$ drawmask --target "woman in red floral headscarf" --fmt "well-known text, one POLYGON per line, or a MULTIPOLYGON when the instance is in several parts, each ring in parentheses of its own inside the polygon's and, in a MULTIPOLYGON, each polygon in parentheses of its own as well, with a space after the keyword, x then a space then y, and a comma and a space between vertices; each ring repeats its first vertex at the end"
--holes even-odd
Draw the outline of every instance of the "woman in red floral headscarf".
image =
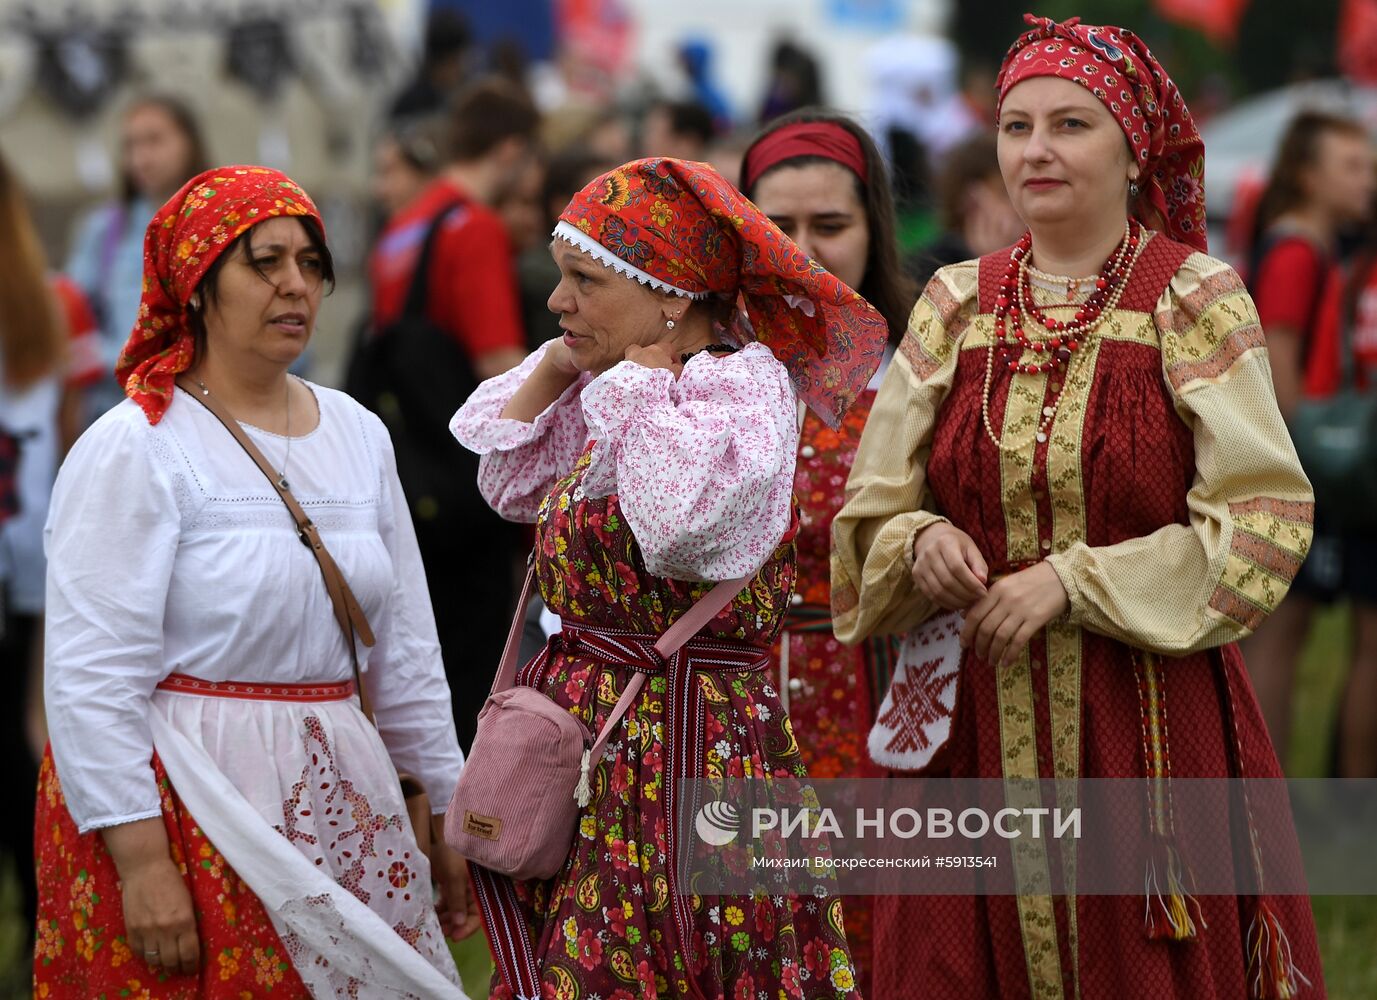
POLYGON ((463 863, 445 847, 420 855, 392 763, 419 777, 442 807, 462 767, 424 576, 386 430, 349 397, 287 375, 309 339, 332 268, 320 214, 302 189, 278 171, 240 165, 201 173, 164 205, 147 229, 141 311, 117 370, 129 398, 97 421, 73 448, 58 477, 48 525, 46 705, 51 744, 41 769, 36 834, 39 911, 34 966, 35 996, 76 1000, 105 996, 191 998, 418 996, 464 998, 442 931, 469 931, 463 863), (202 397, 215 399, 232 414, 307 510, 375 631, 376 645, 360 652, 379 729, 371 725, 354 698, 354 665, 315 560, 283 502, 202 397), (432 873, 442 890, 439 918, 431 896, 432 873))
POLYGON ((535 572, 546 604, 562 618, 563 629, 520 676, 598 730, 637 670, 650 674, 596 765, 570 858, 553 881, 505 884, 474 869, 498 967, 493 996, 716 997, 847 997, 857 995, 838 899, 784 896, 705 896, 678 879, 677 789, 697 777, 801 776, 807 772, 766 666, 793 592, 797 522, 792 496, 800 399, 835 428, 879 364, 887 334, 885 320, 852 290, 805 255, 747 200, 705 164, 647 158, 610 171, 578 193, 559 219, 551 249, 562 275, 548 302, 565 332, 511 372, 482 384, 456 416, 452 428, 461 443, 482 454, 480 486, 494 508, 510 519, 536 522, 535 572), (598 650, 642 642, 648 646, 717 581, 751 581, 697 638, 720 652, 694 655, 693 664, 637 662, 598 650), (501 931, 529 928, 528 941, 501 931), (739 302, 749 322, 735 323, 739 302))
MULTIPOLYGON (((998 154, 1009 197, 1031 231, 1010 248, 939 270, 924 292, 873 408, 834 528, 833 601, 837 634, 845 641, 916 629, 920 637, 948 629, 952 640, 899 667, 884 710, 899 772, 1002 779, 1133 778, 1153 803, 1171 803, 1171 778, 1275 778, 1281 775, 1236 644, 1278 604, 1308 551, 1313 499, 1276 407, 1257 313, 1235 272, 1205 253, 1202 144, 1180 94, 1140 39, 1127 30, 1029 17, 999 76, 998 154)), ((1130 990, 1137 996, 1207 998, 1323 996, 1311 910, 1304 896, 1191 896, 1188 870, 1203 855, 1229 873, 1235 860, 1213 817, 1181 816, 1160 805, 1094 842, 1100 860, 1121 853, 1145 895, 892 896, 876 901, 874 996, 905 996, 916 978, 928 998, 1102 997, 1130 990)), ((1076 848, 1027 843, 1016 853, 998 839, 975 853, 998 855, 1025 887, 1061 871, 1074 887, 1076 848)), ((1263 858, 1240 852, 1238 870, 1297 881, 1285 845, 1263 858)), ((1290 829, 1285 812, 1271 812, 1266 833, 1284 841, 1290 829)))

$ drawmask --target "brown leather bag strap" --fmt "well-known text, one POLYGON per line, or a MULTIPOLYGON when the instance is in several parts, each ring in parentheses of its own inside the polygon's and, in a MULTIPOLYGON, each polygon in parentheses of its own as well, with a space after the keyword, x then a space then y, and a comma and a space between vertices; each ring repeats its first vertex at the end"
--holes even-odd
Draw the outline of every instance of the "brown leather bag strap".
POLYGON ((364 714, 376 725, 371 703, 362 680, 354 638, 355 632, 366 647, 375 645, 375 637, 362 609, 320 536, 318 530, 292 494, 284 477, 279 476, 260 450, 221 401, 200 387, 188 376, 184 374, 177 377, 176 384, 199 402, 220 421, 267 478, 286 506, 296 525, 298 537, 309 548, 316 559, 333 606, 334 615, 344 637, 353 662, 355 681, 364 714))

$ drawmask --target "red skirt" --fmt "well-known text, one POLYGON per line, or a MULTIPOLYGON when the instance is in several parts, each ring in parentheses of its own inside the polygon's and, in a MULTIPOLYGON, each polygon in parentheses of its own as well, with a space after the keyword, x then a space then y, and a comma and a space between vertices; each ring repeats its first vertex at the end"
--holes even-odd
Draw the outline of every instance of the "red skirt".
POLYGON ((43 1000, 91 1000, 98 997, 126 997, 153 1000, 260 1000, 309 1000, 310 995, 291 964, 286 951, 261 902, 219 854, 181 804, 156 754, 151 762, 161 794, 163 820, 174 860, 178 865, 193 899, 201 948, 200 968, 195 975, 171 974, 151 966, 127 946, 121 892, 116 868, 98 831, 82 835, 69 815, 49 748, 45 751, 39 778, 35 833, 38 909, 32 995, 43 1000))

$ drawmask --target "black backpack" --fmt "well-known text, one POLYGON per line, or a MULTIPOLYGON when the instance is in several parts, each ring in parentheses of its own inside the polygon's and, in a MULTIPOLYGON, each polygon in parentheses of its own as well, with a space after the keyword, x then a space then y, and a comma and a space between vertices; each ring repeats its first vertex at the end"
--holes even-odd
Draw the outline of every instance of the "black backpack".
POLYGON ((428 319, 428 280, 434 244, 442 224, 463 203, 455 202, 438 213, 425 236, 401 315, 397 320, 373 334, 365 328, 350 361, 344 390, 381 418, 392 436, 399 474, 417 530, 424 530, 428 523, 443 519, 458 536, 466 519, 493 516, 477 489, 478 456, 459 445, 448 429, 453 415, 477 386, 477 379, 466 354, 453 336, 428 319))

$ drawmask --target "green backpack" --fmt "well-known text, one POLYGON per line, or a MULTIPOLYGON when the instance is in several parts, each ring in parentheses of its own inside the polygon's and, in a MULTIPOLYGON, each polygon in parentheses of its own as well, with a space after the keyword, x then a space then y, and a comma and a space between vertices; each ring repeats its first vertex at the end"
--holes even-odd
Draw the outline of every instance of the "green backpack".
POLYGON ((1330 398, 1300 401, 1290 423, 1290 431, 1298 455, 1315 492, 1317 509, 1326 522, 1336 524, 1342 531, 1377 532, 1377 393, 1358 388, 1351 329, 1346 322, 1340 332, 1341 381, 1338 391, 1330 398))

